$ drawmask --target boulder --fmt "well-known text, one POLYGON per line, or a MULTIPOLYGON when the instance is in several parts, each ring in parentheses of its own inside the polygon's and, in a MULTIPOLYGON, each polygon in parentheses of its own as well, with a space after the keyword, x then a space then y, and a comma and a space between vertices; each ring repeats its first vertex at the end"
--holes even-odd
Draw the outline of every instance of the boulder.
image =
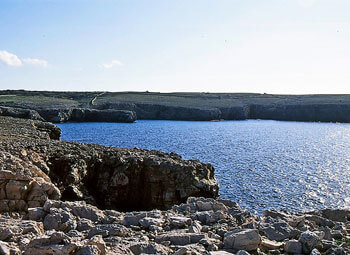
POLYGON ((129 248, 135 255, 144 254, 168 254, 172 251, 169 248, 163 245, 153 242, 137 242, 139 243, 132 244, 129 248))
POLYGON ((284 247, 284 251, 288 253, 295 254, 301 254, 302 252, 302 243, 297 240, 296 240, 292 239, 294 240, 289 240, 285 243, 284 247))
POLYGON ((226 234, 224 238, 224 242, 225 248, 229 249, 242 250, 252 251, 257 249, 261 241, 261 238, 257 229, 237 229, 226 234))
POLYGON ((161 243, 165 241, 170 241, 171 244, 176 245, 186 245, 199 242, 201 239, 206 238, 207 238, 207 235, 206 234, 194 233, 178 233, 174 232, 174 233, 169 232, 169 233, 158 235, 155 239, 157 243, 161 243))
POLYGON ((189 225, 191 225, 192 221, 191 218, 178 216, 174 216, 169 218, 169 221, 172 226, 179 227, 185 227, 189 225))
POLYGON ((318 235, 310 231, 302 232, 299 238, 299 241, 302 245, 302 249, 303 253, 308 254, 315 248, 320 245, 320 240, 318 236, 318 235))
POLYGON ((147 217, 140 219, 139 222, 141 226, 145 228, 149 228, 151 226, 161 226, 163 224, 164 220, 163 219, 148 217, 147 217))
POLYGON ((323 209, 325 210, 320 210, 320 214, 323 215, 321 216, 332 221, 341 222, 346 222, 350 216, 350 210, 342 209, 323 209))
POLYGON ((269 217, 268 217, 264 219, 264 221, 260 224, 259 229, 268 239, 276 241, 281 241, 290 238, 296 237, 299 233, 300 232, 289 225, 289 224, 281 220, 275 220, 269 217))

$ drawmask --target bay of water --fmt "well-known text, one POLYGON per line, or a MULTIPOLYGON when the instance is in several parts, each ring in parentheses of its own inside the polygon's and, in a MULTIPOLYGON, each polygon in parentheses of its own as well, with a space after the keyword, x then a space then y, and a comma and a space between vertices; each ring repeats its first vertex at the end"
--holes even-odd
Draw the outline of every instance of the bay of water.
POLYGON ((270 208, 302 211, 326 207, 350 207, 350 124, 288 122, 264 120, 231 121, 211 122, 173 121, 139 120, 135 123, 67 123, 58 125, 62 130, 62 140, 101 144, 111 146, 131 148, 135 147, 160 150, 166 152, 175 152, 181 155, 185 159, 198 159, 203 162, 212 164, 215 168, 215 174, 220 186, 220 197, 236 201, 250 210, 260 213, 264 210, 270 208))

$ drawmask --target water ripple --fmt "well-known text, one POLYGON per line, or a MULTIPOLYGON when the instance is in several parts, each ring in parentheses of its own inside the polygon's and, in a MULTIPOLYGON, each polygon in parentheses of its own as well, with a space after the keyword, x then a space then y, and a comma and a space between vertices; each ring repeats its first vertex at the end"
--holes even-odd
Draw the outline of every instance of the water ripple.
POLYGON ((63 132, 62 139, 72 141, 95 143, 106 145, 131 148, 136 147, 161 150, 167 152, 177 152, 186 159, 194 158, 213 164, 216 170, 216 177, 219 181, 221 197, 237 201, 249 209, 260 213, 264 210, 270 208, 276 208, 299 211, 325 207, 350 207, 350 124, 316 123, 288 122, 254 120, 246 121, 198 122, 174 121, 138 121, 134 124, 114 123, 68 123, 59 125, 63 132))

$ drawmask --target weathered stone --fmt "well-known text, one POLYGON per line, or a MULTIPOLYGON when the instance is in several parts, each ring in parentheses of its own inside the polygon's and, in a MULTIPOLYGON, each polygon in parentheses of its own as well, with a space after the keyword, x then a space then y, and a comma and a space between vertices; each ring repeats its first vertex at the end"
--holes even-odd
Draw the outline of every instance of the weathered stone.
POLYGON ((189 232, 192 233, 200 233, 202 229, 202 227, 200 223, 201 222, 195 221, 194 220, 189 228, 189 232))
POLYGON ((247 251, 243 250, 239 250, 236 254, 237 255, 250 255, 247 251))
POLYGON ((240 249, 249 251, 257 249, 261 241, 261 238, 258 232, 258 230, 254 229, 238 229, 233 231, 226 234, 224 238, 224 244, 226 248, 231 249, 242 250, 240 249))
POLYGON ((85 241, 85 244, 95 246, 98 248, 99 252, 100 255, 105 255, 107 251, 106 245, 102 237, 103 236, 94 236, 88 240, 85 241))
POLYGON ((350 211, 345 209, 323 209, 325 210, 321 210, 320 213, 322 216, 323 217, 328 219, 332 221, 342 222, 346 222, 350 216, 350 211))
POLYGON ((139 222, 141 226, 145 228, 149 228, 151 226, 161 226, 164 221, 163 219, 154 218, 148 217, 147 217, 140 219, 139 222))
POLYGON ((101 254, 100 251, 97 246, 93 245, 84 245, 83 247, 79 248, 78 249, 74 254, 75 255, 99 255, 101 254))
POLYGON ((37 208, 28 208, 28 219, 30 220, 37 221, 41 220, 45 217, 46 213, 42 208, 41 208, 35 207, 37 208))
POLYGON ((192 221, 190 218, 178 216, 174 216, 169 218, 170 224, 177 227, 185 227, 189 225, 191 225, 192 221))
POLYGON ((5 241, 12 240, 16 240, 26 234, 40 235, 44 232, 43 225, 42 223, 33 221, 23 220, 19 220, 8 218, 1 218, 0 221, 0 240, 5 241))
POLYGON ((34 239, 29 242, 24 249, 24 255, 38 255, 55 254, 59 255, 70 254, 75 250, 77 249, 77 245, 73 243, 71 243, 69 237, 64 234, 61 232, 54 232, 49 236, 45 235, 34 239))
POLYGON ((284 243, 282 242, 278 242, 264 238, 263 236, 261 239, 261 241, 260 246, 264 249, 269 250, 273 250, 278 249, 284 245, 284 243))
POLYGON ((226 251, 210 251, 210 255, 231 255, 234 253, 230 253, 226 251))
POLYGON ((21 253, 21 251, 16 247, 12 245, 11 245, 8 243, 1 241, 0 242, 0 255, 20 255, 21 253))
POLYGON ((319 226, 323 226, 332 227, 335 225, 332 221, 317 215, 308 215, 304 218, 306 218, 306 220, 314 222, 319 226))
POLYGON ((92 229, 94 226, 93 222, 91 220, 83 218, 81 218, 77 223, 77 227, 75 228, 79 231, 83 231, 92 229))
POLYGON ((71 214, 72 214, 77 217, 82 218, 88 219, 94 222, 102 222, 106 221, 106 216, 103 211, 94 206, 86 204, 84 201, 70 202, 66 202, 51 200, 47 200, 44 205, 43 208, 46 212, 50 212, 50 208, 59 208, 67 210, 70 210, 71 214))
POLYGON ((302 232, 299 238, 299 242, 303 245, 302 246, 303 253, 308 254, 315 248, 320 244, 320 240, 318 236, 314 233, 310 231, 302 232))
POLYGON ((129 235, 130 234, 130 230, 125 227, 121 225, 113 224, 100 224, 102 225, 97 225, 92 228, 91 229, 88 234, 88 236, 89 238, 94 236, 97 235, 102 235, 103 237, 110 236, 117 236, 124 237, 129 235))
POLYGON ((198 241, 204 238, 207 238, 207 235, 205 234, 189 233, 178 233, 174 232, 176 233, 168 233, 156 236, 155 240, 156 240, 157 243, 161 243, 165 241, 170 241, 172 244, 177 245, 185 245, 200 242, 198 241))
POLYGON ((290 240, 285 243, 284 248, 285 252, 293 254, 301 254, 302 252, 302 243, 297 240, 290 240))
POLYGON ((145 242, 137 242, 139 243, 132 244, 129 248, 135 255, 144 254, 168 254, 172 251, 167 247, 163 246, 163 245, 152 242, 147 243, 145 242))
POLYGON ((310 254, 311 255, 321 255, 321 254, 317 249, 313 249, 310 254))
POLYGON ((58 208, 51 208, 50 210, 50 214, 47 214, 44 220, 44 226, 45 230, 52 230, 52 229, 60 231, 67 232, 71 230, 76 228, 77 224, 75 219, 72 214, 68 211, 58 208))
POLYGON ((289 225, 289 224, 283 221, 277 221, 266 218, 263 223, 260 224, 259 229, 268 239, 277 241, 281 241, 285 239, 290 238, 296 237, 299 233, 300 232, 289 225))

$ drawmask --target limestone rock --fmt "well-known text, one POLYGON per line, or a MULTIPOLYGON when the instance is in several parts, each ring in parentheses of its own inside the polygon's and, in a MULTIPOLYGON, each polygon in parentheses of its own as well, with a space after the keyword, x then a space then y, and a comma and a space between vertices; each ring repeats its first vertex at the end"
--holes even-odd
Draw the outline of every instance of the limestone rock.
POLYGON ((320 240, 318 236, 314 233, 310 231, 302 232, 299 238, 299 242, 303 245, 302 246, 303 253, 308 254, 315 248, 320 244, 320 240))
POLYGON ((156 236, 156 239, 155 239, 157 243, 161 243, 165 241, 170 241, 172 244, 177 245, 186 245, 199 242, 199 240, 204 239, 202 238, 207 238, 207 235, 205 234, 189 233, 178 233, 174 232, 176 233, 169 233, 156 236))
POLYGON ((302 252, 302 243, 297 240, 290 240, 285 243, 284 248, 285 252, 295 254, 301 254, 302 252))
POLYGON ((254 229, 238 229, 233 231, 226 234, 224 239, 224 243, 225 247, 229 249, 244 250, 250 251, 255 250, 257 249, 261 241, 261 238, 258 232, 258 230, 254 229))
POLYGON ((275 220, 270 217, 268 217, 260 224, 259 229, 268 239, 277 241, 281 241, 288 238, 292 238, 297 236, 299 232, 299 231, 290 226, 289 224, 281 220, 275 220))
POLYGON ((148 242, 137 242, 139 243, 132 244, 129 248, 135 255, 144 254, 168 254, 172 251, 167 247, 163 246, 163 245, 152 242, 146 243, 148 242))

